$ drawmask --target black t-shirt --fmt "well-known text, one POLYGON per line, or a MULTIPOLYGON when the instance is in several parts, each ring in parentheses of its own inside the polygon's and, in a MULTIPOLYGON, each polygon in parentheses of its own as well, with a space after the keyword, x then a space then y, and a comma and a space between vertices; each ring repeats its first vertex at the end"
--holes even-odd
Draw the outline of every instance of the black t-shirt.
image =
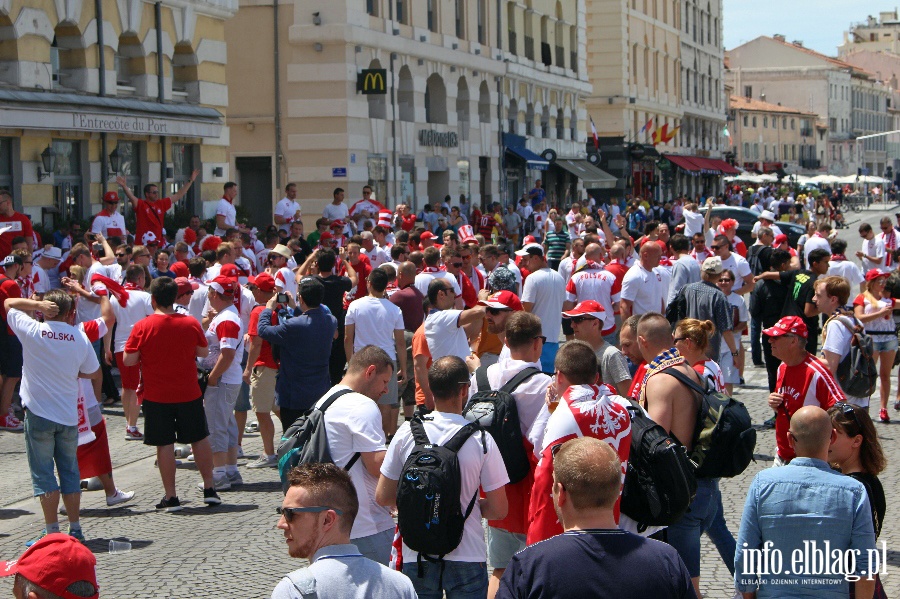
POLYGON ((607 598, 612 599, 675 599, 695 597, 689 573, 675 549, 666 544, 617 529, 570 531, 528 547, 514 556, 501 579, 496 599, 536 599, 540 598, 567 599, 607 598))
POLYGON ((787 288, 787 298, 784 305, 784 315, 799 316, 804 320, 810 336, 814 336, 818 330, 818 323, 817 316, 809 317, 805 316, 805 307, 807 303, 813 304, 814 286, 817 276, 808 270, 781 271, 780 276, 781 283, 787 288))
POLYGON ((325 287, 323 302, 337 319, 340 330, 343 330, 345 319, 345 312, 343 306, 343 302, 344 294, 352 289, 352 283, 348 277, 331 274, 327 277, 316 276, 325 287))
POLYGON ((867 473, 859 472, 855 472, 848 475, 859 481, 865 486, 872 511, 873 523, 876 538, 879 536, 881 531, 886 509, 886 499, 882 485, 878 477, 867 473))

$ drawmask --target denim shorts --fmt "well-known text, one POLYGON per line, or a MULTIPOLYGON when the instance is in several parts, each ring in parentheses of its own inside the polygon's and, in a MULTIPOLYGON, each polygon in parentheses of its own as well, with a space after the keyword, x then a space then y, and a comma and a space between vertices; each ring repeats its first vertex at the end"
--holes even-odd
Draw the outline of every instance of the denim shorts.
POLYGON ((487 593, 488 579, 486 564, 482 562, 471 562, 443 561, 444 570, 441 574, 441 564, 422 560, 423 577, 418 577, 418 566, 415 561, 403 563, 402 572, 410 578, 419 599, 443 599, 445 589, 447 597, 455 599, 484 599, 487 593))
POLYGON ((873 347, 874 351, 883 352, 888 352, 898 350, 898 339, 895 334, 892 333, 888 335, 872 335, 873 343, 873 347))
POLYGON ((26 452, 31 474, 34 496, 39 496, 60 490, 63 494, 80 493, 80 476, 77 457, 77 425, 68 426, 56 423, 36 415, 26 409, 24 429, 26 452), (58 483, 54 473, 54 463, 59 475, 58 483))
POLYGON ((399 362, 395 359, 393 373, 388 382, 388 387, 386 392, 376 400, 377 405, 386 405, 395 408, 399 408, 399 397, 398 393, 399 389, 399 382, 396 375, 399 373, 399 362))

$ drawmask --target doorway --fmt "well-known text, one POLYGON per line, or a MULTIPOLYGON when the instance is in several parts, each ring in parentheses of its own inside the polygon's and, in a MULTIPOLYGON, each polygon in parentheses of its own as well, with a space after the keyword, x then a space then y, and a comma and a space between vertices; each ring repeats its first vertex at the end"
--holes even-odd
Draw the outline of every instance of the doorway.
POLYGON ((238 172, 238 184, 240 204, 246 212, 251 224, 266 226, 273 221, 272 212, 273 207, 272 192, 272 158, 268 157, 236 157, 236 168, 238 172))

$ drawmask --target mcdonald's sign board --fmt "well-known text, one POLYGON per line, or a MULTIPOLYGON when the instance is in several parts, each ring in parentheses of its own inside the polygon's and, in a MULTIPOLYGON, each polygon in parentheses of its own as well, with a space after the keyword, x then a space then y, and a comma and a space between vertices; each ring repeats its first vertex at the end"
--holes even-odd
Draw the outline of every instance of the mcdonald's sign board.
POLYGON ((386 94, 386 69, 366 69, 358 73, 357 84, 357 91, 365 95, 374 94, 381 95, 386 94))

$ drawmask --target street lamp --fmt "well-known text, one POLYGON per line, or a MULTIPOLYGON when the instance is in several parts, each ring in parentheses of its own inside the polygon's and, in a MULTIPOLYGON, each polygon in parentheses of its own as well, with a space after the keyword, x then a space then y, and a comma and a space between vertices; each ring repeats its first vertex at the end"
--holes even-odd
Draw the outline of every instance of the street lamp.
POLYGON ((121 155, 119 151, 118 144, 115 149, 109 154, 109 161, 111 172, 109 174, 113 176, 118 175, 119 169, 121 165, 121 155))
POLYGON ((39 165, 37 175, 38 181, 41 181, 45 178, 49 177, 54 174, 56 163, 56 153, 52 146, 48 146, 41 154, 41 160, 43 167, 43 172, 39 165))

